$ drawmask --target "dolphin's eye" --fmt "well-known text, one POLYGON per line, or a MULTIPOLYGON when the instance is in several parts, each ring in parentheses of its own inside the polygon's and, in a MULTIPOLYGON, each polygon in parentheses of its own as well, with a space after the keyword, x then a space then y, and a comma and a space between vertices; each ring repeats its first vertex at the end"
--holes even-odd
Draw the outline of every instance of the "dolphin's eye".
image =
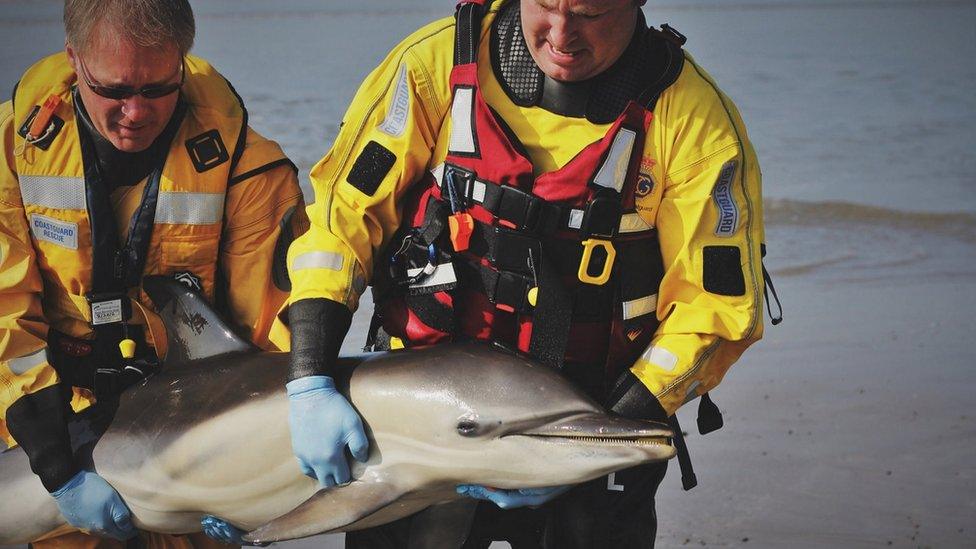
POLYGON ((458 422, 457 429, 458 433, 462 436, 476 436, 478 429, 478 425, 475 421, 468 419, 463 419, 458 422))

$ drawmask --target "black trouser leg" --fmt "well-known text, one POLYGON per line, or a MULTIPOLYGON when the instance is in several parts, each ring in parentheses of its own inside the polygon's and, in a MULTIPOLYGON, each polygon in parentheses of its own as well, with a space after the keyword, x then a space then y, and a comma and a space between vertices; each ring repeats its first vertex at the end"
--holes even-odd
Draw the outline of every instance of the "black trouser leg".
POLYGON ((550 504, 542 546, 546 549, 650 549, 654 547, 657 525, 654 500, 657 489, 666 474, 667 461, 632 468, 617 472, 610 477, 603 477, 580 486, 550 504))

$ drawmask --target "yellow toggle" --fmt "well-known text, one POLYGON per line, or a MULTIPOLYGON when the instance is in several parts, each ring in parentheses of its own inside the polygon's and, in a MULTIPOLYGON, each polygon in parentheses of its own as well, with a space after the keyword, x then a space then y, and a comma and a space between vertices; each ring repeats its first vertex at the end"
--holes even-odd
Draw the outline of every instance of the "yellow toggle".
POLYGON ((391 350, 397 350, 405 348, 404 342, 401 338, 397 337, 390 337, 390 346, 391 350))
POLYGON ((612 243, 608 240, 590 238, 582 241, 583 252, 578 271, 578 279, 582 282, 587 284, 600 285, 606 284, 609 279, 616 254, 616 251, 612 243), (588 273, 593 250, 598 247, 605 249, 607 256, 601 273, 596 276, 592 276, 588 273))
POLYGON ((134 357, 136 349, 136 344, 134 340, 126 338, 120 341, 119 346, 120 352, 123 358, 130 359, 134 357))
POLYGON ((528 301, 531 306, 536 306, 538 297, 538 287, 533 287, 528 291, 527 298, 528 301))

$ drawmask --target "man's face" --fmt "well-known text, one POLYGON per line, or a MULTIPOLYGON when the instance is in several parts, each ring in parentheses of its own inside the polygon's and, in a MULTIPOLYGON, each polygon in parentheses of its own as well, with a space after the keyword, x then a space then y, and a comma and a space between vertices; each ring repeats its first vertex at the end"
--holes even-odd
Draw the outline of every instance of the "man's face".
POLYGON ((120 87, 136 90, 180 82, 182 75, 182 58, 175 45, 159 48, 142 47, 114 37, 111 29, 103 29, 101 25, 93 32, 89 46, 83 51, 74 50, 69 44, 66 49, 78 78, 78 89, 86 109, 96 130, 120 151, 137 152, 147 149, 165 128, 174 112, 180 94, 175 91, 165 96, 151 99, 138 94, 124 99, 112 99, 96 94, 86 80, 95 86, 120 87))
POLYGON ((611 66, 621 55, 631 40, 637 17, 637 4, 632 0, 521 0, 521 15, 523 30, 528 48, 534 60, 546 75, 556 80, 569 82, 584 80, 599 74, 611 66))

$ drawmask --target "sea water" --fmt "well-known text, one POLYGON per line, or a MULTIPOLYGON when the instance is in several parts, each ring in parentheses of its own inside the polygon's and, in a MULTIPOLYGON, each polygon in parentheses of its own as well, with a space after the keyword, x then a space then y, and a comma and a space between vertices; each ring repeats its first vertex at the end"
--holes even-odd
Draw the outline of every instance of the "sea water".
MULTIPOLYGON (((644 9, 650 23, 668 23, 689 37, 686 48, 738 105, 758 154, 763 173, 769 255, 766 261, 788 306, 791 288, 820 288, 826 300, 838 285, 870 292, 889 284, 899 287, 921 279, 944 283, 933 292, 951 292, 960 287, 972 290, 976 276, 976 61, 976 2, 957 0, 651 0, 644 9)), ((194 52, 208 59, 232 82, 247 104, 252 127, 279 142, 299 167, 303 186, 308 193, 308 171, 333 142, 345 109, 363 78, 379 63, 392 46, 425 23, 451 13, 453 1, 421 0, 335 2, 331 0, 209 0, 193 2, 199 27, 194 52)), ((59 1, 0 1, 0 93, 6 95, 29 63, 64 46, 59 1)), ((362 344, 361 335, 351 335, 344 349, 353 350, 362 344)), ((960 538, 943 538, 951 543, 971 538, 959 528, 960 538)), ((282 546, 312 547, 323 540, 282 546)), ((359 314, 356 325, 361 329, 366 316, 359 314)), ((973 375, 963 378, 972 388, 973 375)))

